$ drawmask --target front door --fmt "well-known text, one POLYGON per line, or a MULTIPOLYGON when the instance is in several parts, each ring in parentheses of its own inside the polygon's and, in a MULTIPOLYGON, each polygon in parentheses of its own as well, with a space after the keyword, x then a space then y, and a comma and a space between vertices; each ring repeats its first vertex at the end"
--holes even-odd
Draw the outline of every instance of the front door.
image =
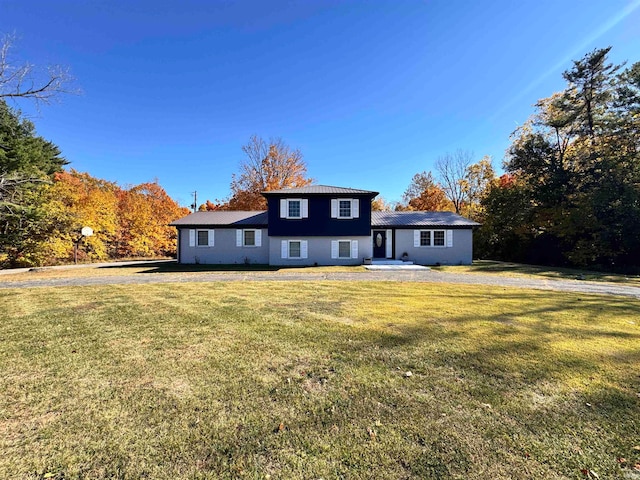
POLYGON ((373 230, 373 258, 386 258, 386 230, 373 230))

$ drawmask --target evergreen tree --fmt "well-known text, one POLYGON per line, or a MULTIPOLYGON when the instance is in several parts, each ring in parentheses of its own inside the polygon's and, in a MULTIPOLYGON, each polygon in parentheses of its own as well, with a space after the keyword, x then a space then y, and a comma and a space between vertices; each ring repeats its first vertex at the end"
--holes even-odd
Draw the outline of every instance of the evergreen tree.
POLYGON ((53 174, 60 171, 66 163, 57 146, 37 135, 32 123, 21 118, 19 114, 8 107, 4 101, 0 100, 0 264, 13 266, 37 264, 41 261, 36 246, 46 236, 53 225, 47 217, 47 207, 46 184, 50 182, 53 174))

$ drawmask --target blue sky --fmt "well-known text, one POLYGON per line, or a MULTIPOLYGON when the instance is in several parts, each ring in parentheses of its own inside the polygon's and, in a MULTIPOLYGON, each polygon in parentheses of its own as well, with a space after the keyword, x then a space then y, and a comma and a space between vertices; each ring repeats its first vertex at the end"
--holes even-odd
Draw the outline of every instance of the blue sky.
POLYGON ((377 190, 388 200, 399 200, 414 173, 431 169, 438 156, 460 149, 472 151, 477 159, 490 154, 499 168, 512 131, 532 114, 534 102, 564 88, 561 72, 592 49, 612 45, 611 61, 640 61, 640 0, 408 1, 129 1, 55 1, 3 0, 0 4, 0 32, 18 35, 14 56, 37 65, 66 64, 84 93, 35 110, 29 102, 16 105, 35 122, 39 134, 59 145, 72 167, 126 186, 157 179, 172 197, 185 206, 192 202, 190 193, 197 190, 199 202, 228 196, 230 179, 244 156, 240 148, 252 135, 281 137, 291 146, 301 150, 316 183, 377 190))

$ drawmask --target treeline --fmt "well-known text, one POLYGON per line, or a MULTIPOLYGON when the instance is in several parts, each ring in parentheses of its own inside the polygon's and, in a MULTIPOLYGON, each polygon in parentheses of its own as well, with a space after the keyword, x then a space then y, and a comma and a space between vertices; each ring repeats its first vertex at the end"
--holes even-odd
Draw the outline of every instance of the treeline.
POLYGON ((473 163, 474 156, 472 152, 459 150, 453 153, 448 153, 438 158, 435 163, 436 173, 425 171, 415 174, 403 196, 402 201, 390 204, 381 198, 376 199, 373 204, 374 210, 418 211, 451 211, 477 221, 482 219, 484 210, 482 204, 482 200, 495 178, 495 172, 491 157, 485 156, 477 162, 473 163))
POLYGON ((478 237, 480 253, 503 259, 551 265, 569 265, 623 271, 637 271, 640 267, 640 61, 627 68, 609 63, 607 58, 610 48, 595 50, 577 62, 562 75, 568 84, 564 90, 538 102, 536 114, 522 127, 516 131, 504 165, 507 174, 492 185, 483 201, 485 211, 482 229, 478 237))
POLYGON ((567 83, 564 90, 538 102, 535 114, 514 133, 503 166, 506 173, 497 179, 488 157, 472 164, 469 153, 458 152, 440 158, 436 164, 436 175, 426 171, 415 175, 401 203, 392 207, 396 209, 453 210, 482 223, 474 238, 475 258, 488 258, 546 265, 586 267, 613 271, 636 272, 640 270, 640 61, 628 67, 610 64, 607 58, 611 48, 594 50, 562 74, 567 83))
POLYGON ((176 231, 168 223, 187 214, 188 210, 175 203, 157 183, 146 183, 128 188, 64 167, 67 163, 57 146, 37 135, 33 124, 0 100, 0 267, 36 266, 72 261, 74 242, 79 241, 81 228, 87 226, 93 229, 94 235, 82 238, 78 256, 82 260, 103 260, 127 257, 142 257, 175 255, 176 231))

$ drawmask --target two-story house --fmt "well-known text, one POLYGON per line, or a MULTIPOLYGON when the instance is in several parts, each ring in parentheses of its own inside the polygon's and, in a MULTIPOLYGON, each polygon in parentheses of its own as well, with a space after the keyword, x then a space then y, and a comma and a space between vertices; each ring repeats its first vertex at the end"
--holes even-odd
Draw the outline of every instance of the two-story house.
POLYGON ((230 211, 196 212, 172 223, 178 230, 178 262, 209 264, 265 264, 283 266, 312 265, 360 265, 366 259, 407 259, 420 264, 466 264, 472 261, 472 228, 478 224, 450 212, 371 212, 371 201, 379 192, 331 186, 314 185, 305 187, 262 192, 267 200, 267 211, 230 211))

